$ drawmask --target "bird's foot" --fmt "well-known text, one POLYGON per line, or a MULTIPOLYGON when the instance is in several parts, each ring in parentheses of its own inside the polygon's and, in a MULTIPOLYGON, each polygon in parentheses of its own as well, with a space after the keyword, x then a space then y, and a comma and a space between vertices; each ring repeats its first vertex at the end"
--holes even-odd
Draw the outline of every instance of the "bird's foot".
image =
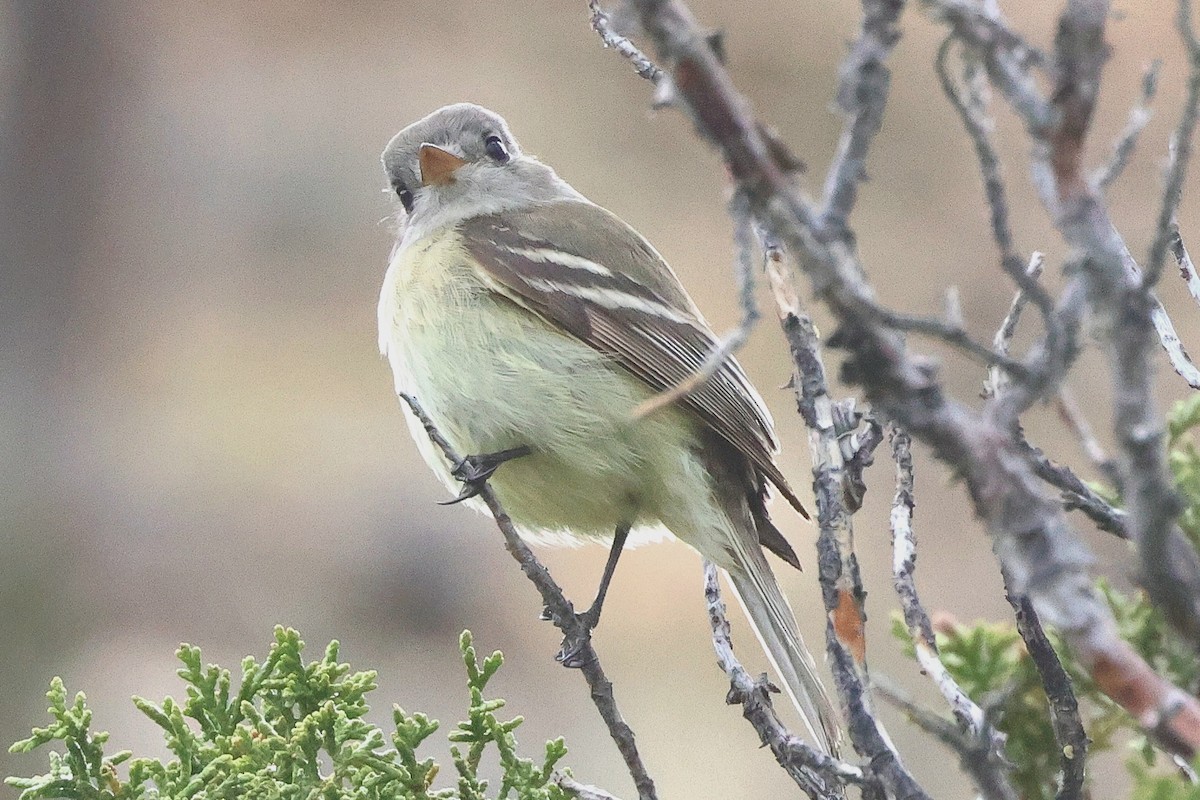
POLYGON ((479 495, 487 481, 503 463, 528 455, 532 452, 530 447, 523 445, 518 447, 487 454, 469 455, 458 461, 451 470, 451 474, 463 483, 463 487, 458 496, 452 500, 440 502, 441 505, 453 505, 479 495))
POLYGON ((560 650, 555 659, 565 667, 572 669, 578 669, 595 660, 596 656, 591 644, 591 635, 599 620, 598 608, 592 607, 586 612, 579 614, 574 614, 575 624, 570 632, 565 635, 561 645, 560 650))
POLYGON ((630 525, 620 525, 615 532, 614 538, 596 596, 591 606, 583 613, 572 613, 574 624, 559 624, 560 620, 554 619, 555 615, 548 607, 543 610, 543 618, 552 619, 566 634, 556 660, 569 668, 581 668, 597 658, 591 646, 591 634, 599 623, 605 598, 619 558, 624 548, 630 529, 630 525))

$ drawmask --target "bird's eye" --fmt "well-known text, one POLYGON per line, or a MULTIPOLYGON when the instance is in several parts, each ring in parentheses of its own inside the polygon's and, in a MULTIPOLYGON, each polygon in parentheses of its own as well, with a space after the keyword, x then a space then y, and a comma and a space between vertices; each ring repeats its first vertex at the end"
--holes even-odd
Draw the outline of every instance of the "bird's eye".
POLYGON ((485 149, 488 156, 497 163, 504 164, 510 160, 510 156, 503 142, 499 136, 493 134, 486 137, 485 142, 485 149))
POLYGON ((404 184, 398 183, 393 186, 397 196, 407 213, 411 213, 413 209, 413 193, 404 184))

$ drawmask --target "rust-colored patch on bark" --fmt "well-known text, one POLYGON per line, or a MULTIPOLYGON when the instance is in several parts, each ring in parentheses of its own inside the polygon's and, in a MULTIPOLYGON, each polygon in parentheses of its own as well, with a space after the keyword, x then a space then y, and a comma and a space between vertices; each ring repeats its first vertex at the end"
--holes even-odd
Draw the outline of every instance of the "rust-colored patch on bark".
POLYGON ((857 602, 850 591, 842 589, 838 593, 838 603, 832 614, 832 619, 836 637, 843 645, 849 649, 857 664, 865 663, 866 654, 865 627, 857 602))
POLYGON ((1119 654, 1099 653, 1093 666, 1092 676, 1101 690, 1141 722, 1149 722, 1156 710, 1155 693, 1154 689, 1158 677, 1143 663, 1119 657, 1119 654))
POLYGON ((1095 654, 1091 672, 1098 688, 1128 711, 1142 727, 1165 743, 1171 750, 1193 757, 1200 749, 1200 702, 1172 686, 1158 675, 1125 645, 1116 651, 1103 651, 1095 654))

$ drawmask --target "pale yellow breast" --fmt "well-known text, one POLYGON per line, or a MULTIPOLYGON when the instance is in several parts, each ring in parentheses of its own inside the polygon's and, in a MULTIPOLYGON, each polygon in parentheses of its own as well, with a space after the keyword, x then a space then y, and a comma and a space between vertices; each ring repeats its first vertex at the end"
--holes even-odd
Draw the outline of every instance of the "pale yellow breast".
MULTIPOLYGON (((460 454, 487 453, 527 444, 535 454, 503 465, 491 482, 514 521, 526 531, 590 538, 607 538, 618 524, 632 522, 651 528, 707 494, 706 476, 697 465, 693 449, 695 420, 681 409, 669 409, 645 419, 636 419, 631 410, 652 394, 649 388, 596 350, 484 286, 457 234, 451 231, 430 236, 398 254, 388 270, 379 309, 381 346, 393 366, 398 391, 412 392, 460 454)), ((453 492, 459 489, 443 458, 416 423, 410 426, 426 461, 453 492)))

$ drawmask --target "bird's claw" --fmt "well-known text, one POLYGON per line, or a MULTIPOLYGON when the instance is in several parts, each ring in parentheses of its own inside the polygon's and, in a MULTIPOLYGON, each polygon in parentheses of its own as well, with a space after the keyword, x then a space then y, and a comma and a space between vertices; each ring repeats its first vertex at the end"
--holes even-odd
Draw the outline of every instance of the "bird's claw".
POLYGON ((528 455, 533 451, 527 446, 523 445, 518 447, 487 454, 469 455, 459 460, 451 470, 451 475, 464 484, 458 496, 451 500, 438 502, 441 505, 455 505, 480 494, 486 482, 496 471, 505 462, 528 455))
POLYGON ((578 628, 564 637, 559 653, 555 656, 555 660, 566 668, 573 669, 582 668, 596 659, 596 655, 591 646, 591 635, 595 624, 589 613, 575 615, 579 624, 578 628))

